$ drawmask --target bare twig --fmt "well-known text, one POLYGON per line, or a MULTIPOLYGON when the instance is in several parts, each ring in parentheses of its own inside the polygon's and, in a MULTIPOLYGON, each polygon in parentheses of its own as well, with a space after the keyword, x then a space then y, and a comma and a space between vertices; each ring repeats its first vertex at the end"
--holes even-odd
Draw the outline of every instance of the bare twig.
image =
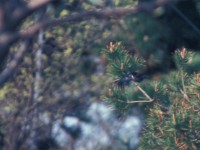
POLYGON ((12 77, 17 68, 24 55, 28 48, 29 43, 30 45, 30 40, 27 40, 22 43, 20 48, 16 54, 13 60, 9 63, 8 62, 8 66, 4 69, 0 75, 0 86, 1 86, 10 79, 11 75, 12 77))
MULTIPOLYGON (((29 16, 34 12, 50 3, 51 2, 57 0, 32 0, 26 5, 20 1, 1 1, 0 8, 0 65, 1 65, 6 61, 10 48, 13 44, 14 43, 18 42, 21 39, 18 33, 18 31, 17 31, 25 19, 29 16)), ((33 38, 33 37, 34 36, 30 37, 33 38)))
POLYGON ((200 35, 200 29, 187 17, 174 5, 172 4, 170 4, 170 6, 183 20, 184 21, 199 35, 200 35))
POLYGON ((137 83, 133 82, 136 87, 140 90, 149 101, 147 102, 151 102, 155 100, 153 99, 140 87, 137 83))
POLYGON ((65 23, 79 22, 84 20, 87 19, 94 18, 98 19, 102 19, 110 17, 118 17, 116 18, 122 17, 128 15, 135 14, 141 12, 146 12, 151 11, 156 8, 163 6, 175 1, 181 1, 179 0, 158 0, 158 1, 146 4, 141 4, 137 6, 127 7, 108 8, 106 8, 99 10, 87 11, 76 13, 71 14, 61 18, 52 20, 44 20, 43 22, 39 22, 35 24, 24 30, 19 32, 19 36, 22 37, 30 37, 37 33, 41 28, 46 28, 52 26, 57 26, 62 24, 65 23))
POLYGON ((128 104, 141 103, 148 103, 153 101, 145 100, 135 100, 123 101, 119 99, 116 100, 119 102, 128 104))
POLYGON ((41 77, 42 61, 42 55, 44 40, 44 31, 41 29, 38 36, 38 49, 36 53, 35 59, 36 71, 35 77, 34 92, 34 101, 41 101, 40 93, 42 92, 40 92, 41 88, 41 81, 42 77, 41 77))
POLYGON ((148 100, 131 100, 125 101, 118 99, 116 100, 119 102, 128 104, 139 103, 147 103, 152 102, 155 100, 153 99, 136 83, 134 81, 133 83, 143 94, 148 100))
POLYGON ((59 1, 57 0, 30 0, 28 4, 28 7, 32 9, 37 9, 37 8, 45 5, 53 1, 59 1))

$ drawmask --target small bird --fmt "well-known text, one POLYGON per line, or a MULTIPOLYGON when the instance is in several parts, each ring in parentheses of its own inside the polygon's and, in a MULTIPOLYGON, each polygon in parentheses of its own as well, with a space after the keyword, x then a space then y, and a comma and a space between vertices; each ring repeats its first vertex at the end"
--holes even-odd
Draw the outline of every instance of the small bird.
POLYGON ((143 72, 138 72, 140 73, 136 72, 132 72, 132 81, 137 82, 142 82, 146 77, 145 73, 143 72))
POLYGON ((129 86, 131 82, 142 82, 146 76, 145 75, 143 72, 139 73, 134 71, 134 72, 126 74, 125 76, 120 79, 116 80, 115 81, 116 84, 120 87, 129 86))

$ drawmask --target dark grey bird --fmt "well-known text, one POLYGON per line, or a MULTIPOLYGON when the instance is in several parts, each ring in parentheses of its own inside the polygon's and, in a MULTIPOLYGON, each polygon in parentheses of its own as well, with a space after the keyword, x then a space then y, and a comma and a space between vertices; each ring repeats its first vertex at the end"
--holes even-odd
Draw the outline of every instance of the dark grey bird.
POLYGON ((115 83, 120 87, 128 86, 132 83, 130 82, 142 82, 146 76, 142 71, 141 73, 135 72, 131 72, 133 73, 129 73, 122 77, 121 79, 115 80, 115 83))

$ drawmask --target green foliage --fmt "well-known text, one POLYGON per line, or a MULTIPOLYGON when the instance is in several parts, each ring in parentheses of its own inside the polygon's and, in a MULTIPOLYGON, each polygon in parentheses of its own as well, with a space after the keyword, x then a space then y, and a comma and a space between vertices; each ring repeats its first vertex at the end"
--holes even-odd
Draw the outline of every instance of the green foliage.
MULTIPOLYGON (((183 150, 192 149, 196 150, 200 147, 199 142, 200 144, 200 129, 199 125, 200 119, 199 113, 200 103, 200 74, 189 74, 185 71, 185 67, 192 62, 194 55, 190 52, 184 48, 175 52, 174 56, 175 60, 178 70, 170 73, 169 75, 161 79, 160 82, 148 81, 144 81, 144 83, 128 85, 125 87, 119 88, 115 81, 112 83, 107 95, 106 100, 117 109, 124 111, 131 107, 135 104, 142 103, 143 110, 145 110, 145 122, 144 129, 142 132, 141 141, 138 149, 142 150, 147 149, 153 150, 166 149, 176 149, 183 150), (153 101, 147 100, 148 98, 139 88, 143 89, 149 97, 153 98, 153 101)), ((113 77, 117 75, 123 75, 123 71, 120 67, 120 63, 125 61, 120 59, 127 59, 129 54, 121 45, 114 45, 113 48, 106 51, 108 60, 109 60, 108 65, 109 70, 113 77), (115 64, 119 61, 118 65, 115 64)), ((142 65, 137 61, 133 61, 132 65, 128 65, 132 67, 127 67, 126 73, 131 72, 136 63, 136 68, 142 65)))
POLYGON ((144 60, 143 59, 138 57, 134 57, 129 54, 128 55, 128 51, 124 49, 124 47, 119 43, 117 43, 114 45, 113 46, 111 42, 110 45, 109 50, 105 50, 105 52, 109 62, 108 71, 109 73, 113 73, 110 75, 118 76, 116 77, 120 78, 127 74, 131 72, 135 72, 141 69, 141 68, 144 64, 144 60))
POLYGON ((193 53, 192 52, 188 52, 184 47, 182 51, 179 51, 181 50, 176 51, 174 55, 176 64, 179 70, 183 69, 183 67, 186 67, 192 59, 193 55, 192 57, 193 53))
POLYGON ((168 102, 169 100, 170 105, 166 106, 161 103, 162 101, 166 100, 164 96, 158 103, 155 103, 153 107, 149 109, 150 111, 147 117, 145 123, 146 121, 145 129, 142 134, 141 143, 139 149, 160 149, 160 147, 167 149, 198 149, 199 145, 199 141, 200 139, 198 135, 200 130, 199 125, 198 126, 200 120, 199 117, 199 111, 198 109, 200 105, 198 93, 196 88, 193 88, 194 85, 192 83, 197 79, 193 78, 190 82, 190 86, 188 86, 190 89, 187 93, 188 98, 184 96, 184 94, 182 90, 180 78, 177 82, 178 76, 180 77, 177 71, 176 78, 173 78, 175 73, 172 74, 174 75, 167 78, 171 78, 174 82, 170 82, 166 83, 167 89, 167 94, 169 97, 168 102))
POLYGON ((142 58, 131 55, 122 45, 123 44, 119 43, 114 44, 110 43, 110 46, 105 50, 106 56, 108 60, 108 66, 107 70, 113 81, 111 81, 107 94, 105 98, 107 102, 111 104, 117 108, 123 109, 128 107, 132 104, 141 102, 149 102, 154 100, 152 99, 156 99, 161 96, 162 96, 161 92, 162 88, 161 88, 158 91, 157 87, 159 86, 160 88, 160 83, 153 82, 149 83, 147 87, 145 83, 138 83, 134 82, 134 86, 129 84, 134 80, 131 78, 133 72, 139 72, 143 70, 145 61, 142 58))

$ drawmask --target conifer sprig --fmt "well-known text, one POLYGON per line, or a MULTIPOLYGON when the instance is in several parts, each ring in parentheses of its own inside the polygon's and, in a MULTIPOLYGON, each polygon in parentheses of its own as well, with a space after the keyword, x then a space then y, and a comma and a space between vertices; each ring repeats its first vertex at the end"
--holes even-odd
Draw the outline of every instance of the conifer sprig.
POLYGON ((187 48, 182 48, 181 50, 177 50, 175 53, 175 61, 177 65, 177 67, 178 67, 181 74, 182 89, 184 90, 180 90, 180 93, 182 93, 183 97, 187 100, 189 101, 189 96, 188 98, 187 90, 185 82, 186 82, 185 79, 189 77, 188 76, 186 72, 185 74, 185 66, 188 65, 189 61, 191 61, 193 53, 191 52, 189 52, 185 49, 187 48))
POLYGON ((117 43, 113 44, 112 41, 105 51, 107 59, 108 59, 108 71, 111 76, 113 80, 112 88, 109 89, 109 93, 106 99, 109 101, 114 101, 115 104, 118 105, 117 103, 125 103, 127 104, 152 102, 153 100, 141 86, 137 83, 135 82, 139 82, 143 80, 141 75, 138 72, 143 69, 145 61, 142 58, 130 55, 128 51, 123 47, 121 43, 117 43), (145 98, 144 100, 133 100, 132 94, 129 93, 131 89, 133 94, 134 90, 135 87, 138 90, 142 93, 145 98), (130 87, 129 87, 131 83, 135 86, 134 87, 133 89, 133 85, 130 90, 130 87))
POLYGON ((121 78, 126 75, 132 72, 136 72, 142 68, 143 66, 144 68, 144 60, 141 58, 136 56, 132 56, 128 54, 130 53, 126 50, 125 49, 120 42, 118 42, 114 44, 111 41, 110 44, 105 51, 106 55, 107 60, 108 59, 109 66, 108 64, 108 71, 111 75, 116 77, 121 78))

